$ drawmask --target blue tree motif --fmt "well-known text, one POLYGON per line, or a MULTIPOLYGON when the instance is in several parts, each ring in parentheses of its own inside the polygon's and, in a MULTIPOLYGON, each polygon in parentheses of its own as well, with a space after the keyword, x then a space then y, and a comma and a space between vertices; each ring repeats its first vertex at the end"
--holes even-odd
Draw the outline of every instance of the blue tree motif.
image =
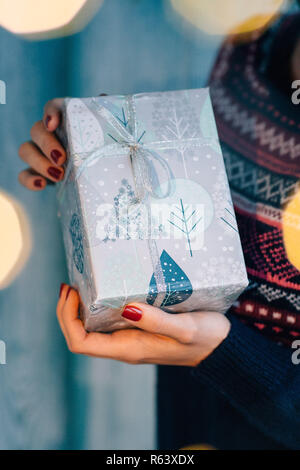
POLYGON ((182 199, 180 197, 180 207, 175 207, 178 211, 178 213, 172 212, 170 213, 177 219, 174 219, 180 221, 176 223, 171 220, 168 221, 179 230, 184 233, 187 239, 191 258, 193 255, 191 245, 190 235, 195 229, 198 224, 202 219, 202 217, 201 217, 193 224, 191 228, 189 228, 189 224, 191 219, 194 215, 196 211, 194 209, 188 216, 187 212, 188 210, 188 206, 184 206, 182 199), (181 222, 181 227, 177 224, 181 222))
POLYGON ((128 119, 126 119, 125 114, 124 107, 122 107, 122 118, 119 118, 117 115, 115 116, 124 127, 126 128, 128 124, 128 119))
MULTIPOLYGON (((116 220, 115 218, 116 228, 116 238, 124 238, 128 240, 130 239, 129 228, 131 221, 129 217, 126 213, 126 209, 130 204, 134 202, 135 194, 132 187, 129 183, 127 179, 123 178, 121 181, 122 185, 119 190, 118 194, 114 198, 114 205, 116 220)), ((137 213, 135 216, 135 221, 136 223, 140 222, 141 214, 137 213)))
POLYGON ((74 263, 78 271, 82 274, 84 269, 84 256, 83 243, 83 239, 80 221, 78 215, 74 212, 71 219, 69 230, 72 241, 73 248, 73 252, 72 254, 74 263))
MULTIPOLYGON (((165 283, 167 288, 166 290, 166 294, 160 306, 161 307, 166 307, 180 303, 188 299, 192 295, 193 289, 190 281, 186 274, 164 249, 160 257, 160 262, 162 269, 165 283)), ((148 297, 147 298, 147 304, 153 305, 158 295, 157 286, 154 274, 153 274, 150 281, 148 297)))
POLYGON ((238 232, 238 230, 236 226, 236 222, 234 212, 234 210, 232 206, 231 201, 228 201, 229 205, 230 205, 230 209, 227 208, 229 207, 225 207, 225 212, 224 217, 220 217, 221 220, 225 223, 232 229, 236 232, 238 232))

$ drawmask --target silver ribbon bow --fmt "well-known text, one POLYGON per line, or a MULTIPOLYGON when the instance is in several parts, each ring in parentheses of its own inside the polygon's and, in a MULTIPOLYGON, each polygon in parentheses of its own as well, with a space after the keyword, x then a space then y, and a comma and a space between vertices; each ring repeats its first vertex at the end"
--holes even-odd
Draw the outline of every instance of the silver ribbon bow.
MULTIPOLYGON (((145 130, 139 138, 136 137, 137 129, 133 108, 133 104, 130 96, 127 100, 129 111, 131 132, 123 125, 118 120, 108 109, 98 104, 95 99, 92 99, 90 109, 98 121, 102 128, 108 127, 110 131, 106 134, 113 140, 112 144, 104 145, 96 151, 92 151, 75 155, 80 161, 79 167, 76 169, 75 178, 77 180, 87 167, 91 166, 103 157, 118 157, 129 153, 134 179, 136 197, 134 203, 140 203, 145 200, 150 196, 157 199, 161 199, 167 197, 170 193, 173 176, 171 169, 166 161, 154 148, 166 148, 165 142, 162 147, 159 142, 150 146, 151 148, 143 144, 141 139, 145 133, 145 130), (163 193, 154 186, 158 179, 154 178, 155 172, 153 164, 155 161, 160 165, 166 177, 167 187, 163 193)), ((70 162, 67 167, 65 177, 59 192, 59 199, 61 200, 64 188, 72 169, 72 163, 70 162)))

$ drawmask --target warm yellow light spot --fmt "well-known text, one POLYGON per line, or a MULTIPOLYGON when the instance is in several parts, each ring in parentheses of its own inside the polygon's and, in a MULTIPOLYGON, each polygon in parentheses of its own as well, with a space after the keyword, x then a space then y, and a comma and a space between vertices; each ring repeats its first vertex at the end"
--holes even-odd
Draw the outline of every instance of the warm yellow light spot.
POLYGON ((1 191, 0 194, 0 219, 1 223, 0 236, 0 288, 3 288, 10 284, 20 271, 24 265, 29 255, 31 247, 31 240, 28 221, 23 210, 20 205, 9 196, 1 191))
POLYGON ((214 447, 208 444, 202 443, 204 444, 193 444, 186 446, 182 447, 181 450, 217 450, 214 447))
POLYGON ((285 0, 190 0, 170 0, 175 10, 193 25, 210 34, 224 35, 231 34, 243 34, 263 28, 269 23, 285 4, 285 0))
POLYGON ((300 189, 294 196, 285 209, 283 213, 282 219, 283 229, 283 237, 285 248, 289 261, 300 271, 300 189))
POLYGON ((88 22, 104 0, 0 0, 0 25, 12 32, 16 34, 26 35, 28 37, 40 39, 45 37, 49 38, 73 33, 78 31, 88 22))

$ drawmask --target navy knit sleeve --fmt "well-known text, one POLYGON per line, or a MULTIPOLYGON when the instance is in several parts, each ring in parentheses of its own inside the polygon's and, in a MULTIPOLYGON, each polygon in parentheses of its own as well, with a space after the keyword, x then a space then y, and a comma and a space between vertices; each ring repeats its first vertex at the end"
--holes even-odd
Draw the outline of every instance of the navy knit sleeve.
POLYGON ((278 345, 251 328, 245 325, 232 315, 227 315, 232 325, 228 336, 214 352, 207 358, 192 372, 195 377, 203 383, 212 387, 219 392, 254 425, 267 435, 281 443, 289 448, 300 449, 300 366, 294 365, 291 359, 293 349, 278 345))

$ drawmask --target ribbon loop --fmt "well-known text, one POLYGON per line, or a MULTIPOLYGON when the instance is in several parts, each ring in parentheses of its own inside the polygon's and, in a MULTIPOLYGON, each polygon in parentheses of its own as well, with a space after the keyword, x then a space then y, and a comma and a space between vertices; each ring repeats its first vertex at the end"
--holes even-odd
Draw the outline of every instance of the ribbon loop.
MULTIPOLYGON (((125 155, 129 153, 134 179, 137 196, 134 202, 139 204, 149 196, 160 199, 168 196, 170 192, 172 175, 172 171, 164 158, 152 149, 145 146, 140 140, 135 137, 136 133, 136 127, 135 122, 131 122, 131 132, 123 125, 119 121, 108 109, 103 106, 99 106, 94 97, 91 101, 90 109, 102 127, 109 127, 110 132, 106 133, 112 140, 112 144, 104 145, 96 151, 73 156, 78 159, 78 164, 75 175, 75 179, 78 180, 80 176, 87 167, 94 164, 103 157, 125 155), (156 174, 155 168, 152 160, 159 164, 166 176, 167 182, 167 189, 163 194, 159 194, 154 186, 159 180, 156 174)), ((71 161, 66 169, 65 183, 71 171, 71 161)))

